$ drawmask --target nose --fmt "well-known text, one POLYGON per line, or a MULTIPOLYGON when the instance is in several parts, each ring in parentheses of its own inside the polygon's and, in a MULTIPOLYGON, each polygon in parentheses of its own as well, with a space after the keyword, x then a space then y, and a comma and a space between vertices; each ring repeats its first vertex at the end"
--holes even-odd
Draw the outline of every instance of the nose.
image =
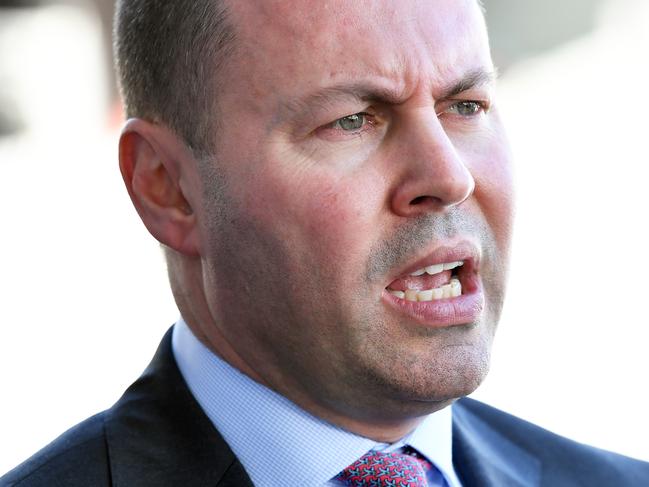
POLYGON ((400 169, 396 188, 392 194, 391 203, 392 209, 396 214, 406 217, 418 216, 430 212, 442 212, 452 207, 459 205, 471 196, 475 188, 475 180, 459 154, 455 145, 445 130, 438 116, 434 112, 419 117, 401 128, 402 133, 394 139, 397 147, 392 164, 396 164, 400 169))

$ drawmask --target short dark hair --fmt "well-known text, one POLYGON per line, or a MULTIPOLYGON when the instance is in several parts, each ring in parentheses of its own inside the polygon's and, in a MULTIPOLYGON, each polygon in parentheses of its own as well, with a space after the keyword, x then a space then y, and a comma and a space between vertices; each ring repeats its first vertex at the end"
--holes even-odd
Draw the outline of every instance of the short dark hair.
POLYGON ((234 32, 227 18, 227 12, 223 0, 118 0, 116 6, 114 33, 114 53, 118 79, 127 117, 136 117, 163 123, 181 136, 193 151, 201 154, 212 153, 214 148, 213 134, 216 105, 217 71, 233 44, 234 32))

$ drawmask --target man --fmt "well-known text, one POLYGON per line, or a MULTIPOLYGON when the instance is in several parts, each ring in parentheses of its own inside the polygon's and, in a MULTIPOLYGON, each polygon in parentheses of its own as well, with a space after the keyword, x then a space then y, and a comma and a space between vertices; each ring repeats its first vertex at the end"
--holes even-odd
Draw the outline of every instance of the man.
POLYGON ((1 485, 190 485, 251 486, 396 485, 477 486, 645 485, 649 480, 649 465, 571 442, 474 401, 460 398, 475 390, 487 373, 491 344, 503 301, 511 225, 511 180, 509 154, 494 98, 494 74, 482 12, 476 0, 279 1, 275 0, 158 2, 151 0, 123 0, 117 12, 117 60, 129 120, 120 139, 120 167, 132 201, 148 230, 164 245, 172 287, 182 318, 165 337, 150 367, 112 408, 78 425, 2 479, 1 485))

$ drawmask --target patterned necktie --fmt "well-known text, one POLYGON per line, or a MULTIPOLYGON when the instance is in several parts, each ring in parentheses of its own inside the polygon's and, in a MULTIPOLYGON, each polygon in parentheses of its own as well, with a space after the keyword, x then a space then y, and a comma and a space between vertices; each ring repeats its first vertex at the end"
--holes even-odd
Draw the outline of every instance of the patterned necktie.
POLYGON ((401 453, 384 453, 373 451, 366 454, 341 472, 334 478, 351 487, 427 487, 426 472, 434 467, 425 459, 401 453))

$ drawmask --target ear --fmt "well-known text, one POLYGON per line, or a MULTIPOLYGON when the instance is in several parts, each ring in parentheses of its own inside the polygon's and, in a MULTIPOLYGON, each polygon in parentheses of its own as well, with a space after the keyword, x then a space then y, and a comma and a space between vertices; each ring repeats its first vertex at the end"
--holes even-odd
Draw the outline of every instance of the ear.
POLYGON ((185 143, 167 127, 140 119, 132 119, 127 121, 121 133, 119 144, 119 165, 127 190, 140 217, 150 233, 161 243, 183 254, 195 256, 199 254, 200 242, 196 215, 191 202, 199 203, 200 188, 197 187, 198 182, 196 161, 185 143))

